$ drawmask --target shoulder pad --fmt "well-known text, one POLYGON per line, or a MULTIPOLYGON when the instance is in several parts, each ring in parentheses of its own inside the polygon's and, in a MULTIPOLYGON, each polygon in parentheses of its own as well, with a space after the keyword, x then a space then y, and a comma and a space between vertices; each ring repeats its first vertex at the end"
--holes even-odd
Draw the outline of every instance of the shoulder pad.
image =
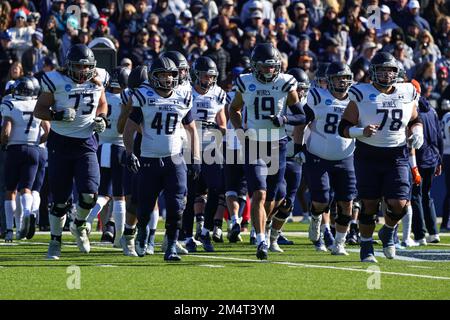
POLYGON ((137 98, 136 99, 138 102, 140 107, 142 107, 144 106, 146 101, 145 97, 141 91, 141 88, 137 88, 139 89, 133 90, 132 95, 137 98))
POLYGON ((284 92, 288 92, 292 90, 297 83, 297 82, 293 76, 291 75, 287 75, 283 74, 283 75, 286 80, 285 84, 282 87, 282 91, 284 92))
POLYGON ((216 95, 217 99, 217 102, 220 104, 225 104, 227 101, 227 95, 225 91, 219 87, 218 88, 218 94, 216 95))
POLYGON ((2 100, 2 105, 6 106, 10 111, 12 111, 14 107, 13 103, 11 101, 7 100, 3 101, 2 100))
POLYGON ((240 74, 236 79, 236 83, 237 91, 244 93, 246 89, 246 87, 244 81, 247 76, 246 74, 240 74))
POLYGON ((58 71, 49 71, 51 72, 47 72, 42 75, 41 85, 43 85, 43 87, 48 89, 48 92, 54 93, 56 90, 57 81, 60 76, 58 71))
MULTIPOLYGON (((308 97, 310 94, 313 99, 313 101, 312 105, 317 105, 321 103, 321 96, 319 92, 320 88, 312 88, 309 90, 308 97)), ((309 101, 308 104, 310 104, 309 101)))
POLYGON ((356 100, 357 102, 361 102, 363 99, 363 94, 361 88, 357 88, 360 86, 358 85, 352 85, 349 89, 349 94, 350 100, 356 100))

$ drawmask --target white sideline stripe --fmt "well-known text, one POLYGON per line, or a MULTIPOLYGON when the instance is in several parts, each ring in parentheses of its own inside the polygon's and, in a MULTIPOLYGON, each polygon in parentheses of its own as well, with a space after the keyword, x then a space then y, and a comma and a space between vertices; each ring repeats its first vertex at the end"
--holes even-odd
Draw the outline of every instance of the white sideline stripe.
POLYGON ((224 268, 224 266, 222 265, 213 265, 203 264, 198 266, 202 267, 215 268, 224 268))
MULTIPOLYGON (((326 266, 307 264, 301 263, 268 261, 267 259, 266 263, 301 267, 310 268, 329 269, 345 271, 351 271, 369 273, 376 273, 390 275, 395 275, 409 277, 414 277, 430 279, 446 280, 450 280, 450 277, 435 276, 427 275, 414 274, 402 273, 383 271, 376 271, 372 270, 368 271, 364 269, 351 268, 345 267, 326 266)), ((260 263, 260 261, 258 260, 239 258, 231 257, 226 257, 207 255, 187 255, 190 257, 208 258, 212 259, 237 261, 246 262, 260 263)), ((119 248, 93 247, 90 248, 114 250, 123 251, 119 248)), ((67 244, 63 242, 64 245, 72 247, 78 247, 75 245, 67 244)), ((34 244, 44 245, 48 245, 48 243, 42 243, 34 242, 34 244)), ((19 242, 22 244, 29 244, 32 242, 19 242)), ((375 265, 377 264, 367 264, 367 266, 375 265)))
POLYGON ((413 268, 430 269, 434 269, 434 268, 426 266, 420 266, 410 265, 412 266, 407 266, 413 268))
POLYGON ((102 264, 98 264, 94 266, 101 267, 118 267, 116 265, 102 264))

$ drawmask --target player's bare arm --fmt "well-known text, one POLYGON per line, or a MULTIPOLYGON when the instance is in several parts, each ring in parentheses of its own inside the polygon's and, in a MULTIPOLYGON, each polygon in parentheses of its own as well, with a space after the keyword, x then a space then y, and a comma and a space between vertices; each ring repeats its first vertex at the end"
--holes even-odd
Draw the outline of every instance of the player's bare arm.
POLYGON ((189 124, 185 124, 184 127, 187 132, 191 142, 191 149, 193 158, 197 160, 200 160, 200 154, 199 139, 195 123, 195 121, 191 121, 189 124))
POLYGON ((53 94, 48 92, 42 92, 39 96, 33 113, 34 117, 39 118, 39 119, 48 121, 52 120, 52 113, 50 109, 50 108, 55 102, 53 94))
POLYGON ((40 138, 40 143, 43 143, 47 141, 48 135, 50 131, 50 122, 48 121, 41 121, 41 123, 40 125, 43 130, 43 133, 40 138))
POLYGON ((124 129, 123 134, 123 138, 124 144, 126 151, 127 154, 131 154, 133 152, 134 140, 134 133, 139 130, 139 125, 131 119, 127 119, 124 129))
POLYGON ((130 98, 127 103, 127 104, 124 105, 123 103, 121 106, 121 113, 118 120, 117 126, 117 130, 119 133, 123 133, 124 132, 124 128, 127 121, 129 115, 132 109, 132 99, 130 98))
POLYGON ((98 107, 96 111, 96 115, 104 114, 106 115, 108 111, 108 106, 106 98, 105 92, 103 89, 99 100, 98 107))
POLYGON ((368 137, 372 136, 377 132, 379 125, 373 124, 366 126, 365 128, 357 127, 358 122, 359 118, 359 113, 357 105, 354 101, 350 101, 348 105, 345 110, 339 125, 338 131, 341 136, 345 138, 354 138, 363 136, 368 137))
POLYGON ((233 126, 236 129, 242 128, 242 109, 244 105, 244 104, 241 92, 236 92, 235 96, 231 104, 229 112, 230 119, 233 126))
POLYGON ((226 130, 226 119, 225 108, 223 108, 216 114, 216 118, 215 119, 219 129, 223 135, 225 134, 226 130))
POLYGON ((5 147, 8 143, 12 127, 12 122, 11 118, 7 117, 5 117, 3 121, 2 129, 1 134, 1 144, 5 147))

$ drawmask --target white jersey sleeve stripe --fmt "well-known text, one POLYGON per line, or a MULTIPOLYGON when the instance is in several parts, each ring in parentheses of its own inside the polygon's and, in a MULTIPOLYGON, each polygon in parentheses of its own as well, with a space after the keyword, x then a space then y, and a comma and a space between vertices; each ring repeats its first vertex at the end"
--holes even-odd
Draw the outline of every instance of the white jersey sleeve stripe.
POLYGON ((55 85, 52 82, 44 72, 42 79, 52 93, 54 93, 56 89, 55 85))
POLYGON ((138 101, 139 101, 140 107, 143 107, 145 103, 145 99, 141 92, 139 90, 135 90, 134 93, 138 101))
POLYGON ((292 87, 295 83, 295 80, 293 76, 291 79, 282 86, 282 91, 285 92, 289 92, 292 87))
POLYGON ((245 86, 241 78, 239 77, 237 77, 236 80, 236 84, 240 92, 243 93, 245 90, 245 86))
POLYGON ((358 102, 361 102, 363 98, 363 96, 360 90, 354 87, 351 87, 349 90, 356 98, 358 102))
POLYGON ((10 110, 11 112, 13 109, 13 104, 9 101, 4 101, 3 104, 7 106, 10 110))

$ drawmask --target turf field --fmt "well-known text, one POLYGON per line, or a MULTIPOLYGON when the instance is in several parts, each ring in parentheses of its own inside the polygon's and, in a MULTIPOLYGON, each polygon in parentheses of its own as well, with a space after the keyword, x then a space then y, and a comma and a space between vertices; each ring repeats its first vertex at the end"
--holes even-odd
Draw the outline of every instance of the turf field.
MULTIPOLYGON (((48 234, 38 234, 30 241, 21 241, 10 244, 0 243, 0 299, 160 299, 164 300, 185 299, 238 299, 253 300, 276 299, 410 299, 450 299, 450 234, 443 234, 441 244, 405 250, 399 260, 389 260, 377 255, 379 269, 367 270, 370 265, 359 263, 358 247, 347 247, 352 251, 348 257, 336 257, 326 253, 316 252, 306 237, 307 226, 299 223, 291 223, 286 226, 286 235, 296 243, 292 246, 284 246, 285 253, 270 253, 268 261, 258 261, 255 256, 255 247, 248 244, 249 234, 243 236, 244 242, 233 244, 226 242, 215 245, 216 253, 205 253, 201 247, 198 253, 187 255, 178 263, 165 263, 161 252, 142 258, 124 257, 120 249, 99 242, 100 234, 91 235, 92 252, 87 255, 79 252, 71 235, 67 233, 63 236, 62 258, 58 261, 45 260, 48 240, 48 234)), ((157 243, 162 241, 163 224, 159 223, 157 243)), ((375 250, 380 251, 382 246, 377 245, 375 250)))

